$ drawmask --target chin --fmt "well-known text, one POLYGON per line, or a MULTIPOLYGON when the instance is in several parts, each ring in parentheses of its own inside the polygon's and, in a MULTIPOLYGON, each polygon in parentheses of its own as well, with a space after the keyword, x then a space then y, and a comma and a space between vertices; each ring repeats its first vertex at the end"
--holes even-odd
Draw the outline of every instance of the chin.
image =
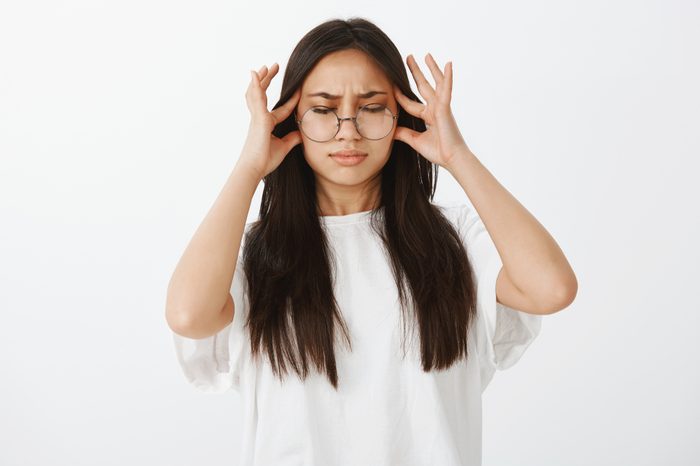
POLYGON ((345 185, 350 186, 358 184, 370 178, 365 172, 355 171, 342 171, 347 169, 340 167, 337 171, 323 175, 324 178, 333 183, 339 185, 345 185))

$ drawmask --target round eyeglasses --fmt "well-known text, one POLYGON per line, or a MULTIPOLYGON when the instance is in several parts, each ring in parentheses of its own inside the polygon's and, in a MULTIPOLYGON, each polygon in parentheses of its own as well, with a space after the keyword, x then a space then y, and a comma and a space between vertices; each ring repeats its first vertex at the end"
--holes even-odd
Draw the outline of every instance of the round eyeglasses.
POLYGON ((391 131, 398 116, 393 114, 384 104, 366 104, 359 109, 355 117, 340 118, 333 109, 323 106, 314 106, 305 111, 301 119, 295 119, 304 135, 316 142, 327 142, 334 138, 339 131, 342 120, 352 120, 359 134, 367 139, 378 140, 387 136, 391 131))

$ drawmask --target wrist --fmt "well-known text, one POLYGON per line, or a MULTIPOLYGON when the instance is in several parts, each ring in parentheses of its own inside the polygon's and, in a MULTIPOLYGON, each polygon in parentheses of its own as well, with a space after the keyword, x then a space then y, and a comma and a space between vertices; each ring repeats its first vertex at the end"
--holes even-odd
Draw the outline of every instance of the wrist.
POLYGON ((252 181, 253 181, 257 184, 263 179, 263 175, 256 169, 252 166, 244 161, 239 160, 236 162, 233 170, 238 173, 252 181))
POLYGON ((477 159, 476 157, 466 145, 461 147, 454 151, 448 162, 443 167, 454 175, 454 171, 465 164, 477 159))

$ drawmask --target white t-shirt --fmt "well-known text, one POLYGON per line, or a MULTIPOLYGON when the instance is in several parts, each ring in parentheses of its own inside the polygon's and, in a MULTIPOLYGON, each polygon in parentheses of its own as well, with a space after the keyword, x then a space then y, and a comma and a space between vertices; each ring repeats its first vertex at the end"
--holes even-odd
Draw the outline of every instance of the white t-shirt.
POLYGON ((292 370, 282 384, 273 374, 266 354, 259 368, 251 358, 249 338, 243 327, 247 311, 247 292, 242 263, 242 246, 231 289, 235 304, 235 315, 232 323, 216 334, 204 339, 190 339, 173 333, 177 357, 187 380, 200 390, 210 392, 239 391, 243 407, 243 433, 239 465, 313 466, 402 465, 481 466, 482 430, 482 393, 497 370, 506 369, 516 363, 540 331, 542 316, 514 310, 496 302, 496 278, 503 263, 475 208, 463 204, 441 208, 463 239, 477 281, 477 319, 469 334, 468 361, 461 360, 445 371, 424 373, 420 363, 419 332, 407 339, 406 358, 402 359, 401 339, 403 335, 397 289, 380 240, 370 227, 369 211, 340 216, 319 217, 336 254, 337 276, 334 293, 352 338, 352 353, 344 345, 335 344, 339 389, 335 391, 324 374, 312 372, 304 384, 292 370))

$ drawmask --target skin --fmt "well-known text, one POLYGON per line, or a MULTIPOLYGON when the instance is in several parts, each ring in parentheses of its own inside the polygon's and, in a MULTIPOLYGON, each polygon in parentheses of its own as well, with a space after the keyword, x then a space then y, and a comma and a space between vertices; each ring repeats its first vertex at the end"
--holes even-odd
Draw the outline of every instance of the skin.
POLYGON ((576 277, 564 254, 554 239, 544 227, 486 168, 464 142, 451 110, 451 98, 453 78, 452 62, 447 62, 444 71, 440 69, 431 54, 427 54, 425 60, 435 83, 434 88, 424 75, 412 55, 407 56, 407 63, 425 104, 409 100, 395 86, 394 91, 399 104, 410 114, 423 119, 430 128, 421 133, 405 128, 400 128, 394 137, 407 143, 428 159, 449 171, 461 186, 482 220, 499 253, 503 265, 497 277, 496 292, 498 302, 517 310, 534 314, 552 314, 569 306, 575 298, 578 286, 576 277))
MULTIPOLYGON (((402 93, 364 53, 356 50, 344 50, 324 57, 307 77, 301 88, 281 107, 268 113, 265 109, 264 91, 277 70, 276 63, 268 74, 266 66, 261 70, 262 78, 253 72, 252 94, 259 102, 253 112, 254 127, 260 126, 253 139, 270 139, 271 125, 282 120, 294 109, 298 110, 297 117, 311 105, 336 106, 341 117, 354 116, 359 105, 380 100, 378 96, 362 102, 354 94, 380 89, 391 93, 380 97, 395 114, 399 104, 410 114, 424 120, 428 129, 422 132, 396 126, 388 136, 379 141, 364 140, 349 121, 345 121, 335 139, 325 143, 310 141, 297 130, 282 139, 272 138, 270 156, 265 167, 274 166, 301 139, 307 161, 316 174, 319 205, 324 215, 340 215, 369 210, 376 207, 381 185, 380 172, 387 160, 394 140, 399 140, 411 146, 425 158, 449 171, 462 188, 477 212, 497 249, 503 264, 497 278, 496 293, 498 302, 519 311, 535 314, 552 314, 569 306, 577 295, 578 283, 573 270, 555 240, 528 210, 488 171, 464 141, 451 109, 453 74, 451 61, 441 70, 430 53, 426 55, 425 61, 433 77, 434 87, 426 78, 411 54, 406 61, 424 103, 412 101, 402 93), (342 167, 328 156, 331 151, 352 148, 369 153, 368 159, 354 167, 342 167), (314 100, 305 94, 320 91, 343 96, 335 105, 322 99, 314 100)), ((260 166, 251 165, 258 171, 260 166)))
MULTIPOLYGON (((342 215, 371 210, 379 205, 381 181, 381 170, 389 159, 396 129, 396 123, 389 134, 381 140, 369 140, 362 137, 349 119, 342 122, 336 137, 327 142, 316 142, 301 134, 305 158, 315 174, 319 207, 322 215, 342 215), (329 155, 333 152, 346 149, 356 149, 367 153, 368 157, 361 163, 355 166, 341 166, 329 155)), ((394 114, 398 114, 398 107, 391 82, 378 65, 362 51, 352 49, 334 52, 323 57, 308 74, 301 87, 301 93, 295 116, 299 119, 309 107, 320 105, 334 108, 340 118, 354 116, 362 105, 377 103, 385 104, 394 114), (331 101, 323 96, 307 96, 318 91, 342 97, 331 101), (385 93, 362 99, 356 95, 369 91, 379 91, 385 93)))

